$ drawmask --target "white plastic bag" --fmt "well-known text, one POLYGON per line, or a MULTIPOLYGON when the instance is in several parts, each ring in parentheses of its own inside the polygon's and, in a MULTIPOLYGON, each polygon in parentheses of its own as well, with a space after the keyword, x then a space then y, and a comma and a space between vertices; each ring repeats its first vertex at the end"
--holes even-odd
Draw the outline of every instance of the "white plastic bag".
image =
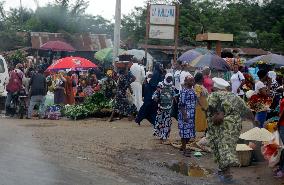
POLYGON ((53 93, 49 91, 48 90, 45 100, 45 107, 49 106, 54 105, 54 93, 53 93))

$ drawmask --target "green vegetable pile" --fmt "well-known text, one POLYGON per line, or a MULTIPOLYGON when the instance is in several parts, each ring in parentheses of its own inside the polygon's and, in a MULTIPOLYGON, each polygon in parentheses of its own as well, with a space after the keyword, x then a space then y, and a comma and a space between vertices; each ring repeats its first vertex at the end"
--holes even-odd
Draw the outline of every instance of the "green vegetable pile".
POLYGON ((112 108, 112 101, 105 98, 104 94, 100 92, 97 92, 91 96, 87 97, 86 98, 82 104, 76 105, 66 106, 65 109, 64 113, 66 117, 76 120, 79 119, 83 119, 89 117, 96 117, 96 115, 99 115, 100 117, 103 115, 110 113, 112 108))

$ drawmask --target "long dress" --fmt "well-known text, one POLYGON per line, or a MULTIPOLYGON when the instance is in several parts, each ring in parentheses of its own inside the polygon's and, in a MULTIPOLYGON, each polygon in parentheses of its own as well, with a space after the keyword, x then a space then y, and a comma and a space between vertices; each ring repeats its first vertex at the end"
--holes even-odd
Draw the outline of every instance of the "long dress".
POLYGON ((65 76, 66 81, 65 86, 65 104, 67 104, 71 105, 75 104, 75 101, 73 89, 73 81, 71 77, 67 76, 66 78, 65 76))
POLYGON ((181 89, 180 96, 179 107, 184 107, 188 117, 188 122, 184 122, 183 115, 181 111, 182 110, 179 110, 178 121, 179 134, 182 139, 188 139, 195 138, 196 135, 195 130, 195 111, 197 98, 195 93, 193 89, 183 88, 181 89))
POLYGON ((229 167, 234 166, 239 164, 236 153, 236 147, 239 136, 241 132, 242 124, 242 118, 250 111, 243 100, 238 96, 230 92, 221 91, 219 92, 215 92, 211 94, 208 98, 208 105, 209 105, 207 113, 208 117, 208 128, 209 140, 211 148, 213 152, 215 162, 218 164, 220 169, 223 170, 229 167), (224 112, 224 121, 219 125, 215 125, 212 120, 212 116, 219 111, 224 112))
POLYGON ((208 127, 207 122, 206 113, 204 110, 205 108, 205 111, 208 107, 207 97, 208 93, 206 88, 202 85, 196 84, 195 87, 195 91, 197 98, 198 101, 197 101, 195 117, 195 128, 197 132, 204 132, 207 128, 208 127))
POLYGON ((119 76, 117 84, 117 88, 114 107, 115 112, 119 113, 120 115, 129 116, 135 113, 136 111, 136 109, 135 105, 131 102, 129 100, 127 96, 127 89, 129 88, 133 78, 135 77, 129 72, 130 73, 119 76))
POLYGON ((155 126, 155 122, 158 106, 156 102, 152 99, 152 95, 153 95, 151 87, 149 83, 147 82, 146 81, 143 85, 143 89, 142 93, 144 98, 144 102, 139 111, 137 116, 135 120, 135 122, 139 124, 141 123, 143 119, 147 119, 153 126, 155 126))
POLYGON ((172 124, 171 115, 172 102, 175 92, 174 94, 174 89, 172 85, 167 85, 163 82, 159 83, 158 88, 154 93, 153 95, 153 99, 157 99, 159 103, 158 105, 158 109, 155 122, 154 131, 154 135, 158 137, 162 140, 165 140, 169 138, 172 124))
POLYGON ((141 66, 136 63, 134 63, 131 67, 130 69, 131 73, 135 76, 135 80, 132 84, 131 82, 131 87, 133 91, 133 102, 135 105, 137 109, 138 112, 143 104, 142 95, 142 84, 145 78, 145 70, 141 66))

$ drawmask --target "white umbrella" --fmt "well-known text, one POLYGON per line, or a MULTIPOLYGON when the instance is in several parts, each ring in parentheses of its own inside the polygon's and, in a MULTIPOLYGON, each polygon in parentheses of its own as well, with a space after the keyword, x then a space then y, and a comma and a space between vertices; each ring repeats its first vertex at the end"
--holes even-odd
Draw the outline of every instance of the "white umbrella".
MULTIPOLYGON (((129 50, 125 52, 129 55, 134 55, 132 56, 138 60, 142 61, 143 59, 144 57, 145 59, 145 52, 144 50, 132 49, 133 50, 129 50)), ((153 58, 148 52, 147 54, 147 60, 146 67, 147 69, 151 69, 153 66, 153 58)))
POLYGON ((270 141, 272 139, 273 135, 272 133, 267 130, 263 128, 260 128, 256 127, 252 129, 242 134, 241 134, 239 138, 246 140, 257 141, 270 141))

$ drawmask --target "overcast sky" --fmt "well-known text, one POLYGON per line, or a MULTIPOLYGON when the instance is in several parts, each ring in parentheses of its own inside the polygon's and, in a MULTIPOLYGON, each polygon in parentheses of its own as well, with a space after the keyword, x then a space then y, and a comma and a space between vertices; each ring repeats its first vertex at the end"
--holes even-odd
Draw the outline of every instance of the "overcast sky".
MULTIPOLYGON (((116 0, 89 0, 89 6, 87 10, 87 13, 94 15, 101 15, 107 19, 112 20, 114 16, 115 8, 115 4, 116 0)), ((143 6, 145 1, 143 0, 121 0, 122 2, 122 14, 126 14, 130 13, 132 9, 136 6, 143 6)), ((20 0, 5 0, 5 7, 7 10, 11 7, 15 8, 20 6, 20 0)), ((36 3, 35 5, 34 0, 22 0, 23 7, 27 7, 33 9, 37 8, 36 7, 36 3)), ((54 2, 54 0, 38 0, 40 6, 42 6, 48 3, 49 2, 54 2)), ((73 2, 76 0, 70 0, 73 2)))

